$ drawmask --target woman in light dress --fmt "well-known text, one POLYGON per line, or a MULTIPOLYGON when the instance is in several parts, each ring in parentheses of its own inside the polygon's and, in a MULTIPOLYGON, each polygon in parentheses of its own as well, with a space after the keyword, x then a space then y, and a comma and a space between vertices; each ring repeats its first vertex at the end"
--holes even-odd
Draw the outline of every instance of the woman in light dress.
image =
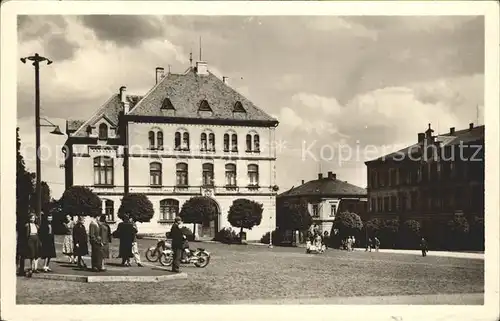
POLYGON ((64 238, 63 242, 62 251, 64 255, 68 256, 68 259, 70 263, 76 263, 76 257, 74 256, 73 235, 73 228, 76 223, 69 214, 67 215, 66 216, 66 221, 64 224, 65 229, 66 229, 64 238))

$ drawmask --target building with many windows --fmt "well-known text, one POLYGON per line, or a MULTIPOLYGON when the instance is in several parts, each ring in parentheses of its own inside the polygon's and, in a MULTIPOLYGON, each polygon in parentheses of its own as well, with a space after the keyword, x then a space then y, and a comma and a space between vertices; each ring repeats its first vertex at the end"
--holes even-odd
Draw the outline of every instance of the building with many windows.
POLYGON ((475 126, 471 123, 467 129, 457 131, 452 127, 448 133, 434 136, 430 123, 426 133, 418 133, 418 139, 416 143, 401 150, 371 161, 366 162, 368 181, 369 215, 373 218, 397 218, 418 220, 423 224, 422 228, 427 228, 436 220, 441 219, 446 220, 456 213, 462 213, 469 217, 475 216, 484 217, 484 126, 475 126))
POLYGON ((152 220, 139 226, 140 232, 149 233, 165 233, 185 201, 194 196, 210 196, 219 210, 219 214, 215 220, 197 230, 202 236, 213 237, 215 232, 223 227, 230 226, 227 220, 227 213, 233 201, 238 198, 247 198, 264 204, 262 223, 247 233, 248 240, 258 239, 267 232, 275 228, 275 198, 276 194, 275 171, 276 154, 273 143, 278 122, 209 71, 205 62, 198 62, 183 74, 163 73, 163 68, 157 68, 157 84, 143 96, 126 94, 126 87, 122 87, 87 121, 67 121, 68 137, 65 150, 67 154, 65 166, 66 186, 81 185, 90 187, 102 200, 102 208, 111 224, 118 222, 117 213, 121 199, 125 193, 145 193, 154 205, 155 214, 152 220))
POLYGON ((338 179, 335 173, 329 171, 325 178, 322 173, 318 173, 318 179, 306 182, 302 181, 302 184, 278 195, 277 202, 293 198, 296 199, 304 199, 308 202, 309 211, 313 219, 313 224, 317 225, 321 232, 327 231, 330 233, 336 214, 347 211, 356 213, 363 219, 366 213, 367 201, 367 194, 366 189, 359 187, 338 179))

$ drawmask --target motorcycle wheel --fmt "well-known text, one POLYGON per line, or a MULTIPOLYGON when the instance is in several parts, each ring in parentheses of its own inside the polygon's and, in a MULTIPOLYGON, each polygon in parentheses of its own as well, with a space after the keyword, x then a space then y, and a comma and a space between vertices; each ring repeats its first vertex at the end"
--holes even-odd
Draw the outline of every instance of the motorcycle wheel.
POLYGON ((162 266, 171 266, 173 262, 173 257, 171 255, 167 255, 163 253, 162 253, 159 258, 159 261, 162 266))
POLYGON ((146 252, 145 254, 146 258, 149 262, 154 262, 158 261, 158 258, 157 251, 154 249, 149 248, 146 252))
POLYGON ((197 254, 197 259, 194 263, 195 266, 199 268, 203 268, 207 266, 208 265, 210 260, 210 256, 206 253, 205 252, 201 252, 197 254))

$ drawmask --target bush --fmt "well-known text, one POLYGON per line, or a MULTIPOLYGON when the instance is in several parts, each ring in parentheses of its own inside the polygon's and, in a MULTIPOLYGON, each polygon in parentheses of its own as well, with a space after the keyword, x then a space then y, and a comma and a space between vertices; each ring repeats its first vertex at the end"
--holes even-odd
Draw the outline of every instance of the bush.
POLYGON ((72 186, 65 191, 62 196, 60 201, 62 205, 62 211, 67 214, 74 216, 84 216, 97 217, 101 215, 102 211, 102 206, 100 198, 91 190, 89 188, 81 186, 72 186))
POLYGON ((214 241, 220 242, 226 244, 237 244, 241 243, 240 237, 239 235, 234 229, 230 228, 222 228, 222 229, 215 233, 214 241))
MULTIPOLYGON (((272 231, 272 244, 275 245, 282 245, 283 240, 284 236, 284 231, 283 231, 278 228, 272 231)), ((269 244, 271 232, 267 232, 261 237, 260 242, 261 243, 265 244, 269 244)))
POLYGON ((420 235, 420 231, 421 227, 419 222, 415 220, 408 220, 403 223, 400 233, 399 231, 400 237, 400 241, 399 245, 403 248, 408 249, 417 249, 419 246, 420 235))
POLYGON ((145 194, 136 194, 132 193, 132 194, 125 195, 121 201, 120 207, 118 211, 118 216, 122 221, 127 216, 131 217, 136 222, 149 222, 152 218, 154 214, 153 206, 151 202, 145 194))
POLYGON ((449 248, 455 250, 462 249, 468 245, 467 243, 470 228, 469 224, 467 220, 463 214, 455 214, 453 218, 447 223, 448 232, 447 233, 447 243, 449 248))

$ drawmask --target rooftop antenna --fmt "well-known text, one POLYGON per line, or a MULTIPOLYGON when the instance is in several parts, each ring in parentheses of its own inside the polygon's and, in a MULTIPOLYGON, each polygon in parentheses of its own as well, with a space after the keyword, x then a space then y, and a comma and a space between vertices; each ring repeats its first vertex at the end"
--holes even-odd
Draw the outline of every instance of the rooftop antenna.
POLYGON ((202 61, 202 39, 200 35, 199 42, 199 60, 202 61))
POLYGON ((191 49, 189 61, 190 61, 190 65, 192 68, 192 64, 193 58, 192 49, 191 49))

